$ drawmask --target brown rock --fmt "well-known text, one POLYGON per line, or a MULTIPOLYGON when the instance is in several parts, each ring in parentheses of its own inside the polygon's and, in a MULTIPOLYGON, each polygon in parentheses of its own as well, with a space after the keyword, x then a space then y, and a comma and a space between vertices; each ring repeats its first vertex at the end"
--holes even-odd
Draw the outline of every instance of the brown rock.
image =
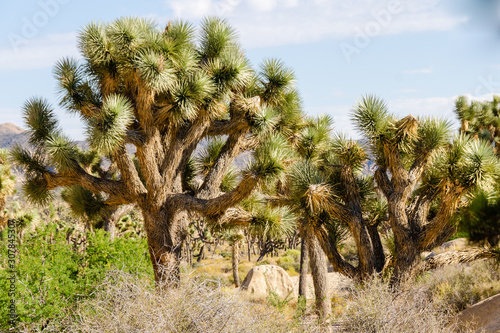
POLYGON ((459 327, 464 328, 472 329, 476 332, 492 333, 496 333, 500 331, 500 294, 497 294, 478 303, 466 309, 456 316, 455 321, 459 327))

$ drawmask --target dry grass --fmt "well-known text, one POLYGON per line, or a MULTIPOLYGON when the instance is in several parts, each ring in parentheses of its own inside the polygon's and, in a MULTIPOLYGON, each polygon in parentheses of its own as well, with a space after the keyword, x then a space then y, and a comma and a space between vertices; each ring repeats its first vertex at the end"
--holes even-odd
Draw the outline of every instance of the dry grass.
POLYGON ((452 315, 439 303, 432 302, 423 291, 415 288, 403 292, 395 293, 391 291, 387 284, 382 282, 377 278, 362 287, 355 288, 347 299, 343 301, 336 299, 333 313, 337 313, 337 319, 343 322, 343 332, 399 332, 403 333, 410 332, 434 333, 443 332, 454 332, 457 327, 447 327, 452 315))
POLYGON ((154 290, 149 282, 126 275, 120 272, 120 284, 104 284, 101 290, 97 293, 97 297, 80 305, 76 319, 68 328, 68 332, 147 332, 284 332, 288 331, 289 326, 282 315, 268 306, 245 302, 235 293, 226 292, 220 287, 215 287, 205 281, 198 281, 194 279, 188 279, 178 288, 171 288, 159 293, 154 290))
POLYGON ((465 329, 449 325, 450 321, 459 309, 457 304, 470 304, 500 291, 498 271, 492 264, 480 262, 472 265, 449 267, 433 272, 399 292, 391 291, 387 283, 376 278, 363 286, 352 285, 332 298, 333 315, 327 322, 318 323, 310 302, 307 309, 299 309, 302 305, 294 299, 289 302, 283 302, 282 307, 272 307, 268 301, 255 301, 248 295, 226 286, 218 279, 198 275, 193 271, 185 273, 180 287, 157 292, 150 279, 133 276, 117 271, 95 293, 94 297, 79 304, 77 313, 67 317, 65 323, 53 323, 54 328, 46 327, 44 332, 59 332, 63 326, 66 332, 98 333, 113 332, 299 332, 421 332, 429 333, 440 332, 469 332, 465 329))
POLYGON ((429 298, 435 303, 443 303, 450 311, 457 312, 464 310, 465 308, 491 296, 500 293, 500 268, 494 261, 488 260, 482 260, 467 264, 457 264, 443 267, 425 275, 419 282, 420 287, 425 290, 429 298))

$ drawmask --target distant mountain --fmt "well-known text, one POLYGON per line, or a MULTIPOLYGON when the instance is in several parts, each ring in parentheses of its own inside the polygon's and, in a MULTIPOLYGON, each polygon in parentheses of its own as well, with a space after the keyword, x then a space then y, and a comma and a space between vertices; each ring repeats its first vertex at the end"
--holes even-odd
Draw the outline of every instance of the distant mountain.
POLYGON ((16 144, 25 145, 28 143, 29 135, 27 131, 11 123, 4 123, 0 125, 0 148, 10 148, 16 144))

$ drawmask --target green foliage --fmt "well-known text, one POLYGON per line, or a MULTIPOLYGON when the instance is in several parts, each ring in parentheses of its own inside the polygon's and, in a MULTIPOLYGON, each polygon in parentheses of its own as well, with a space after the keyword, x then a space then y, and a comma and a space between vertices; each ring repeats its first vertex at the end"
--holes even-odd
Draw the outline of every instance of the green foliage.
POLYGON ((51 136, 55 134, 59 131, 57 121, 55 117, 54 111, 47 100, 38 97, 34 97, 25 102, 23 109, 23 117, 27 126, 29 127, 30 133, 30 138, 29 142, 34 146, 37 146, 42 143, 51 136))
POLYGON ((319 117, 307 119, 306 124, 299 134, 297 145, 297 151, 302 158, 310 160, 318 160, 322 154, 329 150, 330 136, 333 124, 333 118, 327 114, 319 117))
POLYGON ((288 207, 273 207, 269 205, 263 205, 250 210, 250 213, 253 217, 250 226, 250 230, 253 234, 258 235, 266 239, 271 239, 276 240, 281 239, 286 236, 292 234, 296 226, 296 217, 290 210, 288 207))
MULTIPOLYGON (((147 247, 145 239, 117 239, 112 243, 105 232, 98 230, 94 233, 86 234, 87 243, 86 250, 82 252, 68 240, 72 239, 72 229, 61 227, 56 224, 51 223, 37 227, 35 231, 25 234, 22 244, 17 244, 16 265, 16 272, 17 280, 16 309, 19 316, 19 323, 41 325, 51 321, 58 321, 66 317, 75 309, 77 302, 92 297, 92 293, 103 280, 110 270, 120 269, 135 275, 152 274, 149 260, 147 256, 147 247)), ((7 329, 8 325, 7 305, 10 301, 7 293, 0 293, 0 327, 7 329)), ((11 273, 8 269, 0 270, 0 288, 7 291, 9 282, 6 277, 11 273)), ((3 267, 7 266, 7 243, 5 239, 0 243, 1 263, 3 267)), ((29 216, 19 218, 27 221, 29 216)))
POLYGON ((0 217, 3 213, 3 204, 7 196, 12 195, 15 191, 15 176, 11 174, 11 166, 8 160, 8 152, 4 149, 0 149, 0 217))
POLYGON ((79 152, 75 144, 68 139, 68 138, 61 135, 56 136, 50 136, 46 141, 46 148, 48 153, 51 157, 53 162, 57 165, 59 170, 63 171, 67 171, 74 167, 78 165, 77 157, 79 152))
POLYGON ((110 95, 103 101, 103 105, 100 114, 88 121, 89 125, 87 128, 87 134, 92 148, 101 153, 105 154, 114 152, 115 150, 122 142, 128 126, 130 125, 133 119, 133 111, 131 103, 124 97, 119 95, 110 95))
POLYGON ((211 169, 222 150, 226 142, 226 139, 221 137, 215 137, 210 140, 200 153, 200 154, 196 159, 196 163, 202 175, 206 175, 210 169, 211 169))
POLYGON ((292 271, 296 272, 300 271, 300 251, 298 250, 287 250, 284 256, 280 257, 276 259, 277 264, 285 270, 288 271, 292 270, 292 271))
POLYGON ((267 299, 270 305, 274 307, 281 313, 283 313, 284 308, 288 305, 293 298, 293 291, 289 291, 291 292, 283 298, 278 294, 275 292, 269 289, 267 299))
POLYGON ((238 177, 239 175, 237 169, 233 167, 231 167, 225 175, 222 181, 220 186, 220 190, 223 192, 229 192, 234 189, 235 189, 238 183, 238 177))
POLYGON ((262 68, 259 74, 259 78, 262 86, 262 97, 264 101, 273 104, 277 104, 284 99, 295 79, 293 71, 285 66, 284 63, 277 59, 269 59, 264 61, 262 68))
POLYGON ((291 161, 293 157, 293 152, 285 138, 284 138, 279 134, 274 134, 255 150, 254 161, 252 162, 251 169, 255 171, 260 178, 267 180, 272 180, 278 178, 283 175, 287 161, 291 161))
POLYGON ((85 217, 89 220, 94 220, 98 219, 101 215, 102 211, 105 207, 104 201, 101 195, 97 195, 86 189, 81 186, 72 186, 64 189, 61 193, 61 198, 69 204, 70 208, 75 215, 85 217))
POLYGON ((366 96, 363 96, 354 108, 352 112, 352 119, 358 130, 368 138, 376 138, 382 134, 388 127, 388 111, 386 103, 382 100, 373 95, 366 96))

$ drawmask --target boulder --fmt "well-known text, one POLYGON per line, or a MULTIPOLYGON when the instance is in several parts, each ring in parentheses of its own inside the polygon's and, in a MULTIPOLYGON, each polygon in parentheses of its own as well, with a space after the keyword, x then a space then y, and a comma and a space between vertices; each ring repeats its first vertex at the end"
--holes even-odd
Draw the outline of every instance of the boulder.
POLYGON ((465 238, 459 238, 443 243, 439 248, 440 251, 445 251, 459 249, 464 247, 467 246, 468 242, 469 241, 465 238))
POLYGON ((465 328, 474 330, 476 332, 495 333, 500 331, 500 294, 497 294, 478 303, 466 309, 455 317, 455 323, 458 324, 459 328, 465 328))
POLYGON ((259 298, 264 298, 268 296, 271 291, 284 298, 294 291, 293 281, 285 270, 279 266, 269 265, 260 265, 252 268, 249 272, 241 285, 240 290, 248 291, 253 296, 259 298))

